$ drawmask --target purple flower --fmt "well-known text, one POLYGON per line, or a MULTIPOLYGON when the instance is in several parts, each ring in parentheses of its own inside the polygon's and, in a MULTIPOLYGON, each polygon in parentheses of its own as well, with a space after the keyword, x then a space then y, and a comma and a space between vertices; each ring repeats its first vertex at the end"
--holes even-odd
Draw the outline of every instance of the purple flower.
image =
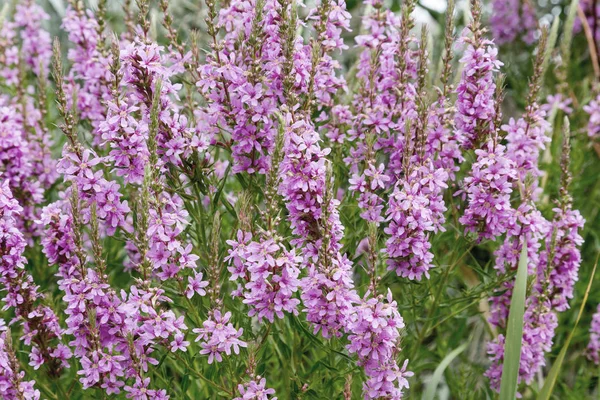
POLYGON ((467 36, 470 31, 481 29, 473 22, 463 33, 462 40, 466 45, 466 50, 460 61, 463 65, 462 75, 456 90, 457 95, 455 119, 454 118, 455 134, 459 144, 470 149, 476 142, 485 138, 488 132, 494 132, 494 121, 496 117, 495 104, 495 97, 496 87, 494 75, 503 64, 497 60, 497 51, 492 41, 482 39, 478 41, 467 36))
POLYGON ((526 44, 532 44, 535 40, 535 34, 538 28, 538 21, 534 6, 529 1, 511 0, 494 0, 492 3, 492 14, 490 20, 491 33, 498 44, 501 45, 513 42, 520 37, 526 44))
POLYGON ((600 95, 595 98, 596 99, 591 100, 589 104, 583 106, 584 111, 589 114, 589 120, 587 129, 587 133, 590 138, 594 139, 600 136, 600 95))
POLYGON ((448 187, 445 182, 448 178, 447 172, 441 168, 436 169, 431 162, 416 168, 406 177, 398 181, 390 197, 389 204, 386 214, 390 224, 383 231, 390 236, 386 242, 386 249, 388 269, 393 270, 400 276, 420 280, 424 275, 429 278, 429 269, 433 267, 433 255, 429 238, 432 232, 444 231, 443 224, 445 220, 444 213, 446 209, 443 199, 443 190, 448 187))
POLYGON ((260 400, 277 400, 277 397, 272 396, 275 392, 275 390, 270 388, 266 388, 266 379, 256 375, 255 379, 243 384, 238 385, 238 390, 241 396, 233 399, 236 400, 249 400, 253 399, 260 400))
POLYGON ((300 271, 298 266, 302 258, 297 256, 294 251, 287 251, 283 245, 276 243, 273 239, 265 238, 259 242, 251 241, 251 234, 238 231, 237 237, 242 242, 232 241, 227 242, 232 247, 227 258, 230 262, 229 270, 232 274, 231 280, 237 280, 241 278, 245 288, 238 294, 244 298, 243 302, 250 306, 249 316, 257 316, 259 320, 266 319, 270 322, 274 321, 275 314, 279 318, 284 318, 284 311, 298 315, 297 307, 299 300, 292 297, 298 289, 299 283, 298 278, 300 271))
POLYGON ((514 225, 515 217, 510 201, 510 195, 513 190, 513 183, 517 177, 517 173, 514 162, 505 156, 505 146, 488 141, 481 149, 476 150, 477 160, 472 166, 472 170, 464 180, 464 189, 456 194, 463 193, 467 195, 468 203, 463 215, 459 220, 465 227, 467 232, 477 233, 480 238, 492 240, 501 235, 514 225))
POLYGON ((600 363, 600 305, 598 305, 596 311, 593 316, 589 331, 590 333, 590 340, 587 347, 587 357, 597 365, 600 363))
POLYGON ((401 368, 397 365, 395 358, 400 350, 400 332, 404 327, 404 322, 397 309, 397 304, 393 299, 389 289, 385 301, 383 296, 373 297, 368 292, 356 307, 347 328, 349 334, 348 339, 351 343, 346 346, 350 354, 356 353, 358 357, 358 364, 364 367, 368 379, 364 386, 365 399, 386 398, 401 398, 403 390, 408 387, 407 378, 413 375, 405 370, 406 364, 401 368))
POLYGON ((24 399, 29 400, 40 400, 40 391, 34 388, 35 381, 24 381, 25 373, 19 370, 19 362, 9 344, 11 339, 7 336, 9 332, 3 330, 0 334, 0 395, 3 399, 12 400, 24 399))
POLYGON ((192 298, 196 294, 202 296, 206 295, 206 291, 203 289, 210 283, 202 280, 203 276, 201 272, 199 273, 194 273, 194 277, 190 276, 188 278, 188 285, 185 292, 187 298, 192 298))
POLYGON ((212 310, 209 314, 209 318, 203 322, 203 327, 193 329, 193 332, 197 334, 196 342, 201 341, 202 349, 199 354, 208 355, 208 363, 212 364, 215 359, 218 363, 222 361, 222 352, 230 356, 232 349, 235 354, 239 354, 239 347, 247 347, 247 343, 239 339, 243 333, 243 329, 236 330, 232 323, 230 322, 231 312, 227 312, 223 316, 219 310, 212 310))

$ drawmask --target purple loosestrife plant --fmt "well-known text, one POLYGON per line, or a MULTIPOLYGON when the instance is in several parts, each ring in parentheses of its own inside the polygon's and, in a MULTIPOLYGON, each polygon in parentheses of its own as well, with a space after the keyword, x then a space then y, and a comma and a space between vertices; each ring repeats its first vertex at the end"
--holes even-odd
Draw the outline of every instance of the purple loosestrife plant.
POLYGON ((8 180, 11 190, 18 199, 23 210, 18 220, 19 228, 27 238, 40 234, 33 222, 39 214, 39 205, 44 201, 44 193, 56 180, 55 162, 51 156, 52 138, 46 125, 46 96, 49 55, 52 51, 48 32, 42 29, 41 22, 49 17, 39 6, 31 2, 17 5, 13 21, 8 21, 0 28, 0 41, 5 54, 0 69, 0 75, 4 82, 14 95, 0 92, 0 161, 4 175, 4 179, 8 180), (26 68, 34 70, 36 75, 37 91, 26 80, 26 68))
POLYGON ((340 252, 341 246, 340 242, 343 232, 336 206, 339 202, 328 193, 327 166, 325 156, 329 153, 329 149, 321 149, 319 137, 307 120, 300 120, 287 128, 284 155, 280 168, 281 181, 279 189, 288 210, 288 219, 296 237, 291 243, 302 249, 304 262, 309 275, 301 280, 301 294, 308 320, 313 323, 315 333, 321 330, 325 337, 342 335, 353 308, 353 304, 358 300, 350 274, 351 264, 347 257, 340 252))
POLYGON ((388 10, 378 8, 377 10, 363 18, 363 25, 369 34, 356 36, 357 45, 362 48, 359 63, 360 67, 356 77, 360 80, 360 88, 353 101, 354 115, 351 128, 347 133, 348 137, 353 143, 353 147, 350 151, 351 155, 345 161, 350 163, 353 174, 349 181, 350 185, 349 189, 357 194, 359 207, 363 210, 361 217, 367 221, 379 224, 383 221, 383 200, 381 192, 389 187, 391 179, 383 163, 377 161, 378 150, 382 149, 386 140, 390 144, 390 137, 394 122, 392 118, 398 95, 394 90, 398 82, 398 76, 395 57, 398 46, 399 34, 397 27, 400 23, 399 19, 388 10))
POLYGON ((17 221, 22 209, 12 195, 8 181, 4 180, 0 185, 0 252, 2 263, 0 270, 0 283, 5 294, 2 300, 4 303, 3 310, 14 309, 15 317, 10 323, 20 322, 23 328, 21 340, 31 347, 30 364, 36 370, 43 364, 47 362, 50 374, 58 376, 62 367, 68 367, 67 359, 71 356, 71 351, 60 342, 63 332, 57 317, 51 308, 40 303, 44 296, 39 292, 39 287, 33 282, 33 278, 25 269, 26 260, 23 254, 27 245, 26 241, 22 233, 18 230, 17 221))
MULTIPOLYGON (((529 273, 534 275, 536 279, 527 299, 519 373, 519 382, 531 383, 537 373, 545 364, 545 354, 551 350, 556 329, 558 325, 558 314, 569 308, 568 300, 573 297, 573 287, 578 278, 578 272, 581 261, 580 247, 583 241, 578 231, 583 228, 584 221, 579 212, 572 209, 572 201, 568 191, 570 181, 569 162, 569 123, 565 117, 563 152, 561 163, 562 172, 560 196, 557 202, 559 206, 553 209, 554 215, 553 222, 548 222, 530 205, 527 214, 518 214, 522 225, 520 236, 525 234, 528 242, 529 264, 529 273), (536 218, 528 221, 524 218, 528 216, 536 218)), ((504 350, 504 335, 501 335, 487 347, 493 363, 486 373, 491 380, 492 387, 498 390, 500 383, 504 350)), ((511 291, 511 285, 507 284, 508 292, 500 294, 493 302, 494 308, 490 322, 504 328, 508 313, 507 293, 511 291)), ((508 266, 515 268, 518 256, 513 255, 520 250, 516 248, 512 251, 508 250, 505 254, 500 253, 498 259, 505 262, 500 267, 508 266)), ((524 199, 531 201, 533 189, 530 184, 524 199)), ((532 85, 536 82, 534 78, 532 85)))
MULTIPOLYGON (((571 303, 579 300, 578 275, 589 275, 587 258, 594 247, 582 243, 594 235, 598 188, 592 184, 599 164, 591 148, 600 128, 591 56, 598 47, 587 30, 564 31, 572 19, 557 14, 583 10, 592 33, 599 30, 592 2, 584 1, 580 10, 525 1, 492 2, 489 34, 478 0, 471 1, 471 20, 448 2, 442 36, 437 14, 413 0, 388 8, 381 0, 345 1, 244 0, 196 2, 125 0, 116 8, 106 0, 98 0, 91 11, 82 1, 69 0, 64 9, 35 0, 23 0, 0 5, 0 293, 0 398, 14 399, 115 397, 138 400, 223 397, 236 400, 290 398, 398 399, 424 392, 448 392, 451 398, 483 397, 500 388, 514 275, 523 243, 527 241, 528 280, 518 384, 522 396, 540 392, 549 353, 569 329, 571 303), (556 53, 535 14, 566 20, 556 53), (562 159, 553 141, 565 114, 573 122, 573 164, 569 165, 569 134, 565 134, 562 159), (528 96, 525 77, 531 57, 535 58, 528 96), (439 365, 453 359, 438 383, 439 365), (544 78, 546 65, 555 69, 555 76, 544 78), (537 54, 529 46, 539 38, 537 54), (422 22, 427 11, 436 18, 422 22)), ((574 341, 560 371, 574 397, 590 397, 597 386, 574 341)), ((586 355, 597 363, 600 331, 596 314, 586 355)), ((558 386, 554 397, 565 397, 565 387, 558 386)))

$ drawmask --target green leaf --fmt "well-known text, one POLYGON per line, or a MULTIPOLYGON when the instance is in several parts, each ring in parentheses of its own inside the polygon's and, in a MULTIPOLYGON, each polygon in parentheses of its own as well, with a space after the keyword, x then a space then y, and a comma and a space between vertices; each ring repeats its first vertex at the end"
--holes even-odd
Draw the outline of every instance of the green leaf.
POLYGON ((65 6, 63 1, 61 0, 49 0, 49 2, 53 8, 56 13, 62 18, 65 14, 65 6))
POLYGON ((422 396, 422 400, 434 400, 436 392, 438 386, 441 381, 443 374, 445 370, 456 357, 466 349, 468 343, 464 343, 464 344, 455 349, 445 356, 438 366, 435 370, 433 375, 427 386, 426 390, 422 396))
POLYGON ((499 400, 514 400, 516 397, 523 331, 525 304, 527 285, 527 266, 528 262, 527 249, 527 243, 524 238, 511 300, 508 321, 505 344, 504 359, 500 389, 499 400))
POLYGON ((568 348, 584 310, 592 284, 598 262, 598 257, 597 259, 590 277, 587 288, 582 301, 575 323, 570 332, 560 352, 551 369, 537 398, 539 400, 549 400, 561 369, 562 363, 566 355, 568 348))

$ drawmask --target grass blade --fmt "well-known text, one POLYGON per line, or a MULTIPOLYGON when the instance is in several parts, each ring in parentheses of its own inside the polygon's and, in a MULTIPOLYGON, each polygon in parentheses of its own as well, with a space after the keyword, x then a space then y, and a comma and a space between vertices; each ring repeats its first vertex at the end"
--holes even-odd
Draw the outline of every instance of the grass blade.
POLYGON ((427 386, 426 390, 423 395, 422 400, 434 400, 435 394, 442 377, 445 370, 454 359, 467 348, 467 343, 464 344, 455 349, 444 357, 444 359, 440 362, 427 386))
POLYGON ((571 52, 571 47, 573 35, 573 28, 577 11, 579 0, 572 0, 569 6, 567 17, 564 24, 563 33, 563 38, 561 42, 561 50, 563 61, 567 66, 570 60, 571 52))
POLYGON ((508 321, 505 344, 504 357, 500 389, 500 400, 513 400, 516 398, 522 341, 527 281, 527 268, 528 260, 526 240, 524 238, 511 300, 508 321))
POLYGON ((543 83, 543 78, 550 62, 551 56, 554 49, 555 48, 558 35, 558 30, 560 23, 560 17, 556 16, 551 27, 548 38, 544 56, 544 61, 542 65, 542 69, 541 78, 543 83))
POLYGON ((584 310, 592 284, 598 262, 598 258, 597 258, 591 274, 591 276, 578 313, 575 323, 568 336, 544 383, 544 384, 537 397, 538 400, 549 400, 554 387, 558 378, 562 364, 571 341, 584 310))

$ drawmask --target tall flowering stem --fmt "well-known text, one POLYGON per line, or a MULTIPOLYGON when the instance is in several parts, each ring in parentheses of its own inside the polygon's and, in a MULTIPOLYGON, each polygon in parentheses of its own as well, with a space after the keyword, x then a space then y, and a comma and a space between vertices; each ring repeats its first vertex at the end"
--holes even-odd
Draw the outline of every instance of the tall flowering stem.
POLYGON ((485 30, 481 24, 481 6, 479 0, 473 0, 471 10, 473 20, 463 32, 460 41, 467 47, 460 61, 464 65, 460 81, 456 89, 457 94, 455 119, 454 123, 458 142, 466 148, 472 148, 476 143, 481 141, 485 142, 486 137, 498 127, 494 126, 496 115, 494 98, 496 90, 494 75, 503 64, 497 59, 497 50, 492 41, 484 38, 485 30))
POLYGON ((33 278, 24 268, 27 261, 23 255, 27 245, 24 235, 19 230, 17 226, 17 219, 22 210, 10 190, 8 181, 4 180, 0 185, 0 254, 2 262, 0 269, 0 283, 2 290, 6 292, 2 300, 4 302, 3 311, 13 308, 16 316, 10 323, 20 322, 23 327, 22 338, 24 343, 31 346, 30 363, 36 370, 43 364, 47 364, 49 374, 54 377, 59 376, 63 367, 68 367, 67 359, 71 356, 71 351, 60 342, 64 331, 59 324, 59 320, 51 308, 42 304, 43 296, 39 291, 39 287, 34 283, 33 278))

